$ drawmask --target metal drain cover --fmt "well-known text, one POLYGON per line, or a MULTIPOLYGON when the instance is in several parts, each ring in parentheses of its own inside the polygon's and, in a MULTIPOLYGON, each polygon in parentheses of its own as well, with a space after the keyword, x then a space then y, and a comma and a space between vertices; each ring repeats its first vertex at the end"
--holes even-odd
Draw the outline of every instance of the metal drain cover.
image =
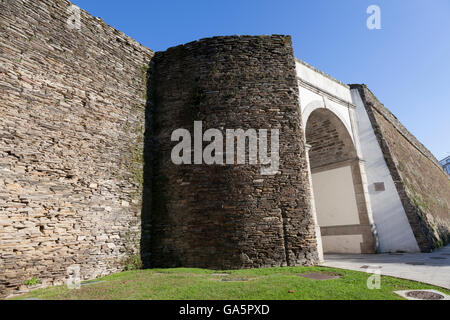
POLYGON ((441 292, 434 290, 407 290, 405 291, 396 291, 395 293, 409 300, 450 300, 450 296, 447 295, 441 292))
POLYGON ((316 273, 312 273, 300 274, 299 276, 310 279, 315 280, 329 280, 342 278, 342 275, 335 273, 322 273, 318 272, 316 273))
POLYGON ((444 296, 443 295, 432 292, 426 291, 410 291, 412 292, 408 292, 407 295, 408 297, 413 298, 424 300, 440 300, 444 299, 444 296))
POLYGON ((421 262, 408 262, 405 264, 412 265, 425 265, 425 263, 421 262))

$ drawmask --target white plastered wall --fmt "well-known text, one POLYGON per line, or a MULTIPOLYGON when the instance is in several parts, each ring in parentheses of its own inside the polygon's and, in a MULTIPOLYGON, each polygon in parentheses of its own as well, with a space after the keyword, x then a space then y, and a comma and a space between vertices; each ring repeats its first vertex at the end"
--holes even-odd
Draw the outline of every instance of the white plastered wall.
POLYGON ((331 100, 312 91, 300 86, 299 91, 302 110, 302 115, 303 127, 305 128, 310 115, 315 110, 321 108, 329 109, 331 111, 339 118, 347 129, 353 141, 354 139, 348 107, 331 100))
MULTIPOLYGON (((312 174, 313 193, 315 205, 316 217, 320 227, 327 227, 353 225, 360 224, 351 170, 350 166, 334 169, 312 174)), ((359 146, 350 114, 349 105, 353 103, 349 87, 325 75, 311 66, 297 60, 296 62, 297 76, 300 82, 299 89, 300 103, 303 125, 305 129, 309 117, 314 110, 321 108, 328 109, 338 117, 346 128, 355 145, 359 146), (330 98, 334 96, 339 99, 330 98)), ((340 235, 338 236, 321 236, 324 252, 343 253, 361 253, 362 235, 340 235)))
POLYGON ((328 93, 337 97, 345 101, 351 102, 351 96, 349 90, 347 86, 335 80, 331 79, 316 69, 297 59, 296 64, 297 76, 305 82, 328 93))
POLYGON ((387 166, 362 100, 357 89, 351 91, 353 103, 356 107, 356 117, 361 150, 364 160, 371 206, 373 217, 378 234, 379 246, 379 252, 420 252, 417 242, 414 236, 396 188, 387 166), (385 191, 375 191, 375 183, 384 183, 384 187, 385 191))
POLYGON ((363 235, 338 235, 336 236, 330 236, 322 237, 322 242, 325 252, 334 253, 340 253, 349 254, 347 253, 356 254, 361 253, 361 243, 363 243, 363 235))
MULTIPOLYGON (((354 186, 352 178, 351 166, 346 166, 312 174, 314 196, 319 225, 322 227, 329 227, 351 225, 356 225, 360 224, 360 220, 356 203, 354 186)), ((333 253, 361 253, 361 245, 363 241, 362 235, 341 235, 337 236, 329 235, 327 236, 322 236, 322 244, 324 252, 333 253)))
POLYGON ((360 224, 358 209, 356 205, 355 193, 351 169, 350 165, 313 174, 312 175, 314 190, 314 197, 316 201, 316 209, 318 213, 318 222, 321 227, 351 225, 355 225, 360 224))

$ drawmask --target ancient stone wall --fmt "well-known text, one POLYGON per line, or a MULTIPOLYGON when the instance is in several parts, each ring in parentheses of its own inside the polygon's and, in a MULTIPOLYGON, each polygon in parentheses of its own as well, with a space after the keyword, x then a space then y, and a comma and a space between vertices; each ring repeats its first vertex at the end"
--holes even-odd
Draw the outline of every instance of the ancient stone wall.
POLYGON ((398 120, 388 109, 384 107, 365 85, 352 85, 352 89, 358 89, 362 98, 387 164, 395 184, 414 234, 422 251, 427 251, 446 244, 450 242, 450 180, 435 158, 398 120))
POLYGON ((306 141, 312 147, 309 153, 310 159, 310 164, 312 169, 333 163, 337 163, 349 160, 354 160, 357 156, 353 141, 346 128, 343 124, 340 119, 327 109, 320 109, 314 111, 309 117, 306 128, 306 141))
MULTIPOLYGON (((79 26, 76 21, 78 11, 67 0, 0 0, 0 184, 0 296, 26 289, 25 281, 35 278, 45 285, 61 283, 67 276, 68 267, 79 264, 82 278, 87 279, 138 266, 142 257, 145 266, 164 267, 204 267, 221 269, 316 264, 318 257, 305 146, 305 134, 300 113, 295 61, 290 37, 278 35, 254 37, 248 36, 216 37, 193 42, 156 54, 81 9, 79 26), (279 130, 279 173, 272 175, 262 175, 263 164, 173 164, 171 154, 176 142, 170 138, 175 129, 186 129, 194 136, 194 121, 202 121, 202 133, 209 129, 217 129, 226 135, 226 130, 269 130, 269 151, 271 147, 270 130, 279 130)), ((364 86, 353 86, 359 89, 415 235, 423 251, 449 242, 449 180, 435 159, 364 86)), ((310 131, 313 166, 326 166, 329 153, 341 161, 354 159, 354 151, 346 148, 349 137, 336 130, 326 130, 334 123, 312 119, 310 131)), ((210 143, 200 142, 203 148, 210 143)))
POLYGON ((125 35, 81 10, 81 30, 70 29, 67 21, 73 12, 67 10, 72 4, 64 0, 0 0, 0 7, 0 157, 0 295, 23 286, 24 282, 34 277, 46 284, 57 283, 66 277, 67 266, 80 264, 82 277, 87 279, 121 270, 138 258, 139 251, 143 137, 146 99, 146 71, 153 53, 125 35))
POLYGON ((312 264, 318 261, 313 219, 311 213, 304 136, 299 108, 294 56, 290 37, 281 36, 241 37, 234 36, 205 39, 169 49, 155 55, 152 85, 154 92, 154 147, 157 160, 154 166, 152 216, 152 265, 158 267, 208 267, 220 269, 312 264), (171 142, 171 134, 176 129, 185 128, 193 135, 194 121, 203 121, 203 131, 213 128, 221 130, 234 129, 280 129, 280 174, 269 176, 261 175, 261 165, 175 165, 171 160, 171 150, 179 142, 171 142))

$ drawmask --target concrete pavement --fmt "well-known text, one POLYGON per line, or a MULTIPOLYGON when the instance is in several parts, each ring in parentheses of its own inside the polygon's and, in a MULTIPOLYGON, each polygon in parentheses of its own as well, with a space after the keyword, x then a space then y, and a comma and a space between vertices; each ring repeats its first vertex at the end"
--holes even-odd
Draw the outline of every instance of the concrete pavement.
POLYGON ((397 254, 361 254, 357 255, 345 254, 326 254, 323 266, 339 268, 365 272, 373 270, 380 270, 382 275, 390 276, 417 281, 450 289, 450 245, 430 253, 423 253, 413 254, 409 253, 397 254))

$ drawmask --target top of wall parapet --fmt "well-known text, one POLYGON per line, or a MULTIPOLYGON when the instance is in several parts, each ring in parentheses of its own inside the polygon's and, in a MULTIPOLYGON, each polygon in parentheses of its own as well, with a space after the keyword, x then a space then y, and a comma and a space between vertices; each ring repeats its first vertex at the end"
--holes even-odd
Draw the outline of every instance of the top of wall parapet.
POLYGON ((298 58, 295 58, 296 62, 297 62, 316 72, 333 81, 349 89, 350 89, 350 86, 340 81, 326 73, 303 61, 298 58))
MULTIPOLYGON (((164 51, 173 50, 179 48, 192 45, 193 44, 204 41, 212 41, 216 40, 227 41, 227 40, 231 42, 237 39, 242 39, 249 38, 247 39, 257 38, 261 38, 282 37, 291 38, 291 35, 273 34, 271 35, 260 35, 256 36, 248 35, 241 35, 221 36, 217 36, 204 38, 184 44, 171 47, 164 51)), ((350 86, 340 81, 326 73, 295 57, 295 61, 320 74, 346 88, 350 90, 350 86)))
MULTIPOLYGON (((127 35, 123 32, 113 27, 105 22, 102 18, 93 16, 88 12, 80 8, 81 15, 82 21, 82 27, 81 32, 83 32, 83 26, 88 28, 95 24, 102 29, 107 34, 115 36, 117 41, 124 43, 129 46, 138 51, 148 53, 151 57, 154 53, 154 51, 140 43, 133 38, 127 35), (83 19, 86 19, 90 22, 87 24, 83 23, 83 19)), ((60 12, 66 12, 67 8, 73 5, 79 8, 78 6, 67 0, 41 0, 41 4, 56 8, 61 7, 60 12)), ((26 0, 19 0, 20 1, 26 3, 26 0)))
MULTIPOLYGON (((365 89, 372 97, 372 99, 377 103, 372 103, 371 106, 381 114, 388 122, 392 124, 395 129, 415 148, 423 155, 431 161, 436 166, 443 171, 441 166, 439 162, 433 154, 409 131, 389 109, 383 104, 379 100, 368 87, 364 84, 351 84, 350 87, 353 90, 357 90, 364 94, 365 89)), ((366 99, 370 99, 370 97, 365 97, 366 99)))
POLYGON ((332 100, 346 106, 353 106, 353 102, 351 96, 349 86, 335 79, 323 72, 302 61, 297 58, 295 58, 297 73, 297 78, 300 82, 300 86, 305 87, 315 92, 326 96, 332 100))
POLYGON ((156 52, 161 53, 168 51, 175 50, 180 48, 187 47, 194 45, 194 44, 209 41, 207 42, 219 41, 223 43, 229 42, 231 43, 237 40, 244 40, 248 39, 249 40, 258 38, 262 39, 267 38, 267 39, 272 38, 287 38, 291 39, 290 35, 273 34, 271 35, 255 35, 257 36, 249 35, 239 35, 219 36, 207 37, 192 41, 187 43, 174 46, 170 47, 165 50, 156 52))

